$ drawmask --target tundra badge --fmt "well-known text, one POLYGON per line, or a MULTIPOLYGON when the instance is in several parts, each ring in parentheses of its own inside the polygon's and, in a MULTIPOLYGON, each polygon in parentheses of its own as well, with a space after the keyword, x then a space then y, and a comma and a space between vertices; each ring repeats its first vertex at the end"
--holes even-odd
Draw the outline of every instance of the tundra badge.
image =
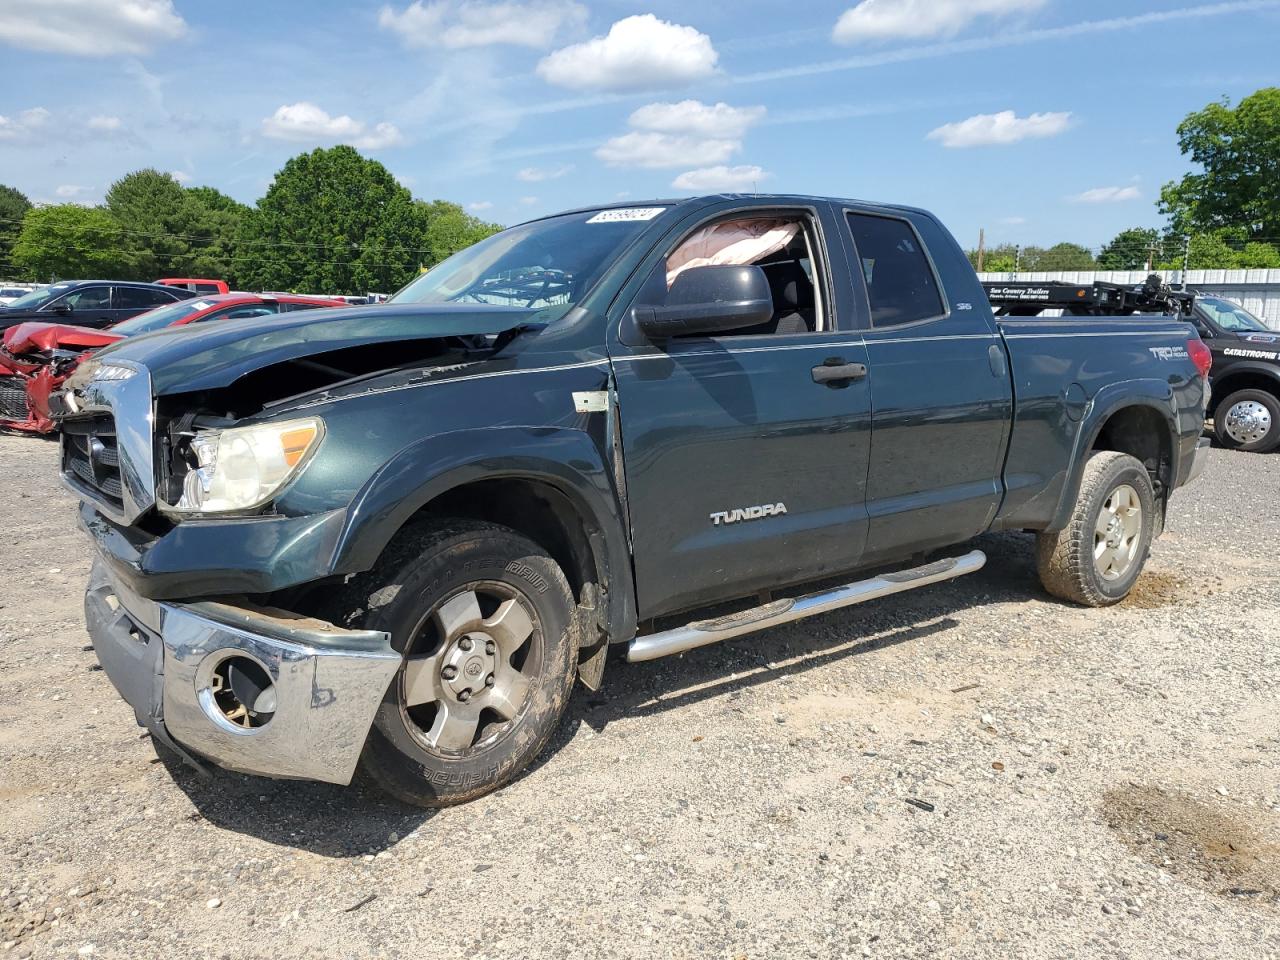
POLYGON ((755 520, 787 514, 787 509, 784 503, 769 504, 735 509, 731 511, 721 511, 710 514, 711 523, 716 526, 725 525, 750 520, 755 520))

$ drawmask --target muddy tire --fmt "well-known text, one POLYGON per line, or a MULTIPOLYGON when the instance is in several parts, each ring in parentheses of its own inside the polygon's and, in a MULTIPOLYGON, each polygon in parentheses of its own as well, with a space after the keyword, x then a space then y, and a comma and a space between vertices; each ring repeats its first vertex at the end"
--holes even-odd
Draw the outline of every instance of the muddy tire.
POLYGON ((509 528, 480 521, 431 521, 393 543, 373 570, 354 579, 339 602, 347 611, 336 619, 348 625, 388 631, 405 660, 380 704, 360 762, 363 774, 404 803, 438 808, 471 800, 505 785, 538 756, 557 727, 570 695, 578 646, 574 599, 562 571, 541 547, 509 528))
POLYGON ((1216 406, 1214 414, 1214 432, 1220 444, 1227 448, 1244 452, 1266 453, 1280 446, 1280 400, 1273 394, 1263 390, 1247 389, 1232 393, 1216 406))
POLYGON ((1150 476, 1142 463, 1129 455, 1113 452, 1098 452, 1086 463, 1078 498, 1069 523, 1063 530, 1038 533, 1036 554, 1039 577, 1046 590, 1058 598, 1090 607, 1102 607, 1118 603, 1128 595, 1142 572, 1149 553, 1157 517, 1157 507, 1150 476))

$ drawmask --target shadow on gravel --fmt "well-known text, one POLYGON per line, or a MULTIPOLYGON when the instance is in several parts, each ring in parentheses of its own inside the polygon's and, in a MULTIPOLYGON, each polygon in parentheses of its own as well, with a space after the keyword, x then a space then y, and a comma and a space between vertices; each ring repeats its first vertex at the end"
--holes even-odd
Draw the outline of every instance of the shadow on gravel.
POLYGON ((211 777, 200 776, 164 746, 155 743, 157 758, 198 810, 189 819, 202 818, 216 827, 248 835, 272 843, 338 859, 379 853, 431 819, 436 812, 404 805, 358 780, 350 787, 302 781, 272 780, 213 769, 211 777))

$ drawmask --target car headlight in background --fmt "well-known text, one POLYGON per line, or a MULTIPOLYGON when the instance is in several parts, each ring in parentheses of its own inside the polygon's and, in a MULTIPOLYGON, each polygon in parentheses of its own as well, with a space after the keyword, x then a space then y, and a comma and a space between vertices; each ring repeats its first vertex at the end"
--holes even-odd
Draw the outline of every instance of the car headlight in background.
POLYGON ((270 500, 282 486, 298 472, 318 447, 325 431, 320 418, 306 418, 275 423, 197 432, 190 442, 190 449, 196 463, 184 478, 182 495, 177 504, 163 506, 167 512, 182 514, 213 514, 243 511, 261 506, 270 500))

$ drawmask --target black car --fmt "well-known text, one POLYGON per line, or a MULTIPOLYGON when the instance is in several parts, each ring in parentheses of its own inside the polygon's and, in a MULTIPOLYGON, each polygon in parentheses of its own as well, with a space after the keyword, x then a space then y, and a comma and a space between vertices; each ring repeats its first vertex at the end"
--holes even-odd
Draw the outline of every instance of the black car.
POLYGON ((1250 452, 1268 452, 1280 446, 1280 332, 1271 329, 1241 306, 1229 300, 1213 296, 1197 296, 1191 319, 1213 355, 1210 410, 1214 420, 1215 436, 1224 447, 1250 452))
POLYGON ((43 321, 95 328, 103 328, 157 307, 196 296, 191 290, 146 283, 94 280, 60 281, 33 291, 0 308, 0 333, 19 323, 30 321, 43 321))

